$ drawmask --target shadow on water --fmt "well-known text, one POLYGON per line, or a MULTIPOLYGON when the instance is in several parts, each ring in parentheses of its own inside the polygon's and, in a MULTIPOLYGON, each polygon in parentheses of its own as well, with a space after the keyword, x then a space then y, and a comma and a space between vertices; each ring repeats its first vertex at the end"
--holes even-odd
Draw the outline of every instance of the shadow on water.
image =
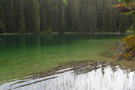
POLYGON ((25 77, 23 80, 15 80, 11 82, 4 83, 0 85, 0 90, 135 90, 135 72, 130 72, 130 70, 122 69, 121 67, 109 64, 110 63, 104 63, 99 61, 97 62, 91 62, 86 65, 83 63, 81 63, 79 64, 68 68, 62 69, 55 71, 49 75, 44 74, 40 74, 36 76, 25 77))

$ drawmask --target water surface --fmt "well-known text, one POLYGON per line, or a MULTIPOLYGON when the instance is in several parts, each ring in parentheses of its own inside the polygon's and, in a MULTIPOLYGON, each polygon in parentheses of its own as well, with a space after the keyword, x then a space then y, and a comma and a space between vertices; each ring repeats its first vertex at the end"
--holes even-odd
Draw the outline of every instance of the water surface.
POLYGON ((135 90, 135 72, 130 72, 130 70, 123 69, 118 66, 110 65, 109 63, 105 63, 95 62, 91 64, 86 66, 80 67, 82 66, 78 66, 67 68, 61 70, 55 71, 53 75, 45 76, 43 75, 45 74, 38 75, 36 76, 26 77, 27 79, 24 78, 23 80, 16 80, 11 82, 5 83, 0 85, 0 90, 135 90))
POLYGON ((39 73, 48 71, 52 68, 57 67, 60 63, 64 63, 69 62, 74 60, 78 61, 85 60, 100 60, 104 58, 101 56, 101 52, 109 48, 113 43, 117 41, 120 36, 120 35, 110 35, 86 34, 70 34, 62 35, 56 34, 58 35, 14 35, 0 36, 0 81, 1 83, 5 83, 13 80, 17 78, 20 79, 24 79, 22 78, 27 76, 34 75, 35 75, 39 73))

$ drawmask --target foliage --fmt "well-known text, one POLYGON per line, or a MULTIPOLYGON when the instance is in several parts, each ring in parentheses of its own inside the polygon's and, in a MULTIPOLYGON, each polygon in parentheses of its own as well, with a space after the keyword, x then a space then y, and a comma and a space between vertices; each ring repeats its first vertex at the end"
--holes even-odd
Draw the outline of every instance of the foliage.
POLYGON ((4 32, 5 28, 5 26, 1 20, 0 22, 0 32, 4 32))
POLYGON ((20 8, 19 6, 19 14, 18 19, 19 17, 18 24, 18 30, 20 33, 24 33, 25 31, 25 25, 26 27, 25 22, 24 9, 23 4, 23 0, 18 0, 20 1, 19 4, 20 8))
POLYGON ((135 55, 135 36, 131 35, 131 36, 126 37, 122 39, 123 41, 124 42, 125 42, 127 46, 123 48, 128 49, 132 49, 128 52, 124 52, 123 55, 124 58, 128 59, 133 56, 135 55))
MULTIPOLYGON (((119 13, 124 14, 129 16, 130 14, 130 18, 131 17, 135 17, 134 16, 135 14, 135 1, 129 0, 119 0, 120 4, 115 5, 111 5, 114 7, 118 9, 119 13)), ((131 21, 132 25, 130 27, 130 32, 132 31, 134 35, 135 29, 134 30, 135 26, 134 18, 133 18, 132 22, 131 21)), ((125 25, 122 26, 124 27, 125 25)), ((128 26, 129 27, 128 25, 125 26, 128 26)), ((129 30, 128 31, 129 33, 129 30)))
POLYGON ((5 0, 6 7, 5 8, 5 13, 6 11, 5 16, 6 20, 5 23, 6 21, 6 26, 7 32, 16 32, 17 27, 16 22, 16 18, 14 4, 14 0, 11 0, 6 2, 5 0))
POLYGON ((67 1, 65 0, 63 0, 63 2, 66 6, 67 5, 67 1))
POLYGON ((135 36, 131 35, 131 36, 126 37, 121 40, 124 42, 125 42, 128 48, 135 48, 135 36))
POLYGON ((118 9, 120 13, 128 14, 132 14, 135 13, 135 2, 131 2, 131 0, 120 0, 121 4, 113 5, 112 6, 118 9))
POLYGON ((126 30, 126 33, 130 34, 134 34, 135 32, 135 31, 131 29, 127 29, 129 30, 126 30))
POLYGON ((133 35, 126 37, 121 40, 123 42, 119 42, 123 44, 117 46, 117 47, 112 46, 111 48, 114 54, 113 53, 112 58, 118 58, 118 60, 124 59, 128 60, 132 60, 130 59, 134 58, 135 54, 135 36, 133 35))
POLYGON ((128 4, 131 0, 118 0, 119 2, 124 4, 128 4))
POLYGON ((52 32, 52 31, 51 27, 47 27, 46 32, 46 33, 51 34, 52 32))
POLYGON ((128 8, 128 6, 124 4, 119 4, 115 5, 112 5, 113 7, 121 9, 126 8, 128 8))
MULTIPOLYGON (((114 58, 118 57, 119 59, 117 60, 120 60, 124 58, 124 59, 131 60, 133 57, 134 59, 135 53, 135 36, 133 35, 126 37, 122 39, 123 44, 119 46, 121 47, 116 49, 117 51, 118 52, 114 54, 116 55, 111 56, 114 58)), ((130 0, 119 0, 120 2, 120 4, 115 5, 111 5, 114 7, 118 9, 120 11, 118 12, 126 15, 134 15, 135 13, 135 2, 134 2, 130 0)), ((130 28, 133 28, 129 30, 126 31, 132 33, 134 34, 135 30, 135 27, 133 21, 132 24, 130 28)), ((112 50, 114 50, 113 47, 112 50)), ((128 26, 127 24, 126 26, 128 26)))
MULTIPOLYGON (((2 20, 4 25, 5 25, 5 32, 23 32, 21 33, 27 32, 31 32, 38 33, 46 30, 47 27, 51 27, 53 33, 54 32, 102 32, 116 32, 120 27, 120 32, 123 32, 127 29, 121 27, 127 25, 125 24, 130 24, 133 19, 129 18, 125 18, 124 20, 116 13, 114 13, 116 10, 110 6, 113 4, 118 4, 117 0, 9 0, 0 0, 0 20, 2 20)), ((128 5, 133 8, 134 7, 134 3, 128 5)))

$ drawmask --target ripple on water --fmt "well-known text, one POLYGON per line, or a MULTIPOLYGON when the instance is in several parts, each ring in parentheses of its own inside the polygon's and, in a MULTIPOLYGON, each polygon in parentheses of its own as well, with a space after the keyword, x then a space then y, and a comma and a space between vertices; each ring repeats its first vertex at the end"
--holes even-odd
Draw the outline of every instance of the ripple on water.
POLYGON ((28 77, 23 80, 15 80, 11 82, 7 82, 0 85, 0 90, 135 90, 135 73, 128 70, 121 69, 119 66, 114 66, 106 64, 102 64, 96 63, 96 64, 83 67, 76 67, 68 68, 56 71, 54 71, 56 72, 52 75, 47 76, 39 75, 36 77, 28 77))

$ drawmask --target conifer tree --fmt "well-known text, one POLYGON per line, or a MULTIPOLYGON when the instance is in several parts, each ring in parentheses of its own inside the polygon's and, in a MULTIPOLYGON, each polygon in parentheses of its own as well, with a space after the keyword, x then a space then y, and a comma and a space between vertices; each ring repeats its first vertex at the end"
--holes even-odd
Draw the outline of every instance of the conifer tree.
MULTIPOLYGON (((15 14, 16 19, 16 23, 17 29, 19 28, 19 24, 20 12, 20 0, 14 0, 14 4, 13 2, 14 6, 15 14)), ((18 30, 17 31, 18 33, 18 30)))
POLYGON ((39 4, 37 0, 28 0, 24 3, 26 3, 25 12, 25 17, 26 15, 25 21, 26 19, 26 25, 28 26, 26 26, 28 31, 26 32, 30 31, 28 32, 39 33, 40 31, 40 27, 39 14, 39 4))
POLYGON ((5 24, 4 9, 3 8, 2 1, 0 1, 0 32, 6 32, 5 29, 6 29, 5 24))
MULTIPOLYGON (((92 32, 98 31, 102 31, 100 30, 108 32, 117 31, 116 29, 120 29, 120 31, 125 31, 122 26, 128 24, 135 21, 133 16, 131 21, 131 17, 129 18, 125 18, 124 20, 120 19, 124 16, 119 16, 118 14, 114 14, 118 11, 116 9, 112 9, 111 5, 113 5, 117 4, 119 5, 114 7, 118 8, 121 11, 127 10, 130 13, 134 13, 134 3, 130 3, 126 2, 125 4, 118 4, 117 0, 0 0, 0 27, 1 31, 0 32, 22 32, 20 33, 27 32, 31 32, 38 33, 47 29, 48 28, 52 29, 53 32, 63 32, 67 31, 76 32, 89 32, 94 31, 92 32), (124 6, 122 5, 126 6, 121 9, 119 8, 122 8, 118 6, 124 6)), ((122 1, 124 0, 119 0, 122 1)))
POLYGON ((16 19, 14 7, 13 2, 15 0, 8 0, 10 1, 5 0, 6 2, 6 6, 7 4, 5 13, 6 17, 6 27, 8 28, 6 28, 8 32, 12 32, 10 33, 16 32, 16 27, 17 29, 16 23, 16 19))
POLYGON ((40 27, 39 14, 39 4, 37 0, 32 0, 31 3, 32 3, 31 14, 31 28, 32 32, 39 33, 40 31, 40 27))
POLYGON ((60 17, 61 17, 60 20, 60 25, 59 32, 61 33, 65 32, 65 22, 66 24, 65 17, 65 8, 67 4, 67 1, 65 0, 60 0, 60 4, 61 8, 60 13, 61 14, 60 17))
POLYGON ((47 22, 46 13, 44 9, 41 10, 40 23, 40 27, 41 31, 45 31, 47 24, 47 22))
POLYGON ((131 23, 131 22, 129 18, 129 17, 123 14, 121 14, 119 20, 119 30, 120 32, 124 32, 130 27, 131 23))
POLYGON ((24 9, 23 0, 20 0, 20 4, 19 2, 20 7, 19 10, 20 8, 19 15, 19 19, 18 28, 20 33, 24 33, 25 31, 25 22, 24 9))
POLYGON ((78 29, 79 15, 79 0, 72 0, 71 3, 71 10, 72 24, 72 30, 77 31, 79 31, 76 29, 78 29))

